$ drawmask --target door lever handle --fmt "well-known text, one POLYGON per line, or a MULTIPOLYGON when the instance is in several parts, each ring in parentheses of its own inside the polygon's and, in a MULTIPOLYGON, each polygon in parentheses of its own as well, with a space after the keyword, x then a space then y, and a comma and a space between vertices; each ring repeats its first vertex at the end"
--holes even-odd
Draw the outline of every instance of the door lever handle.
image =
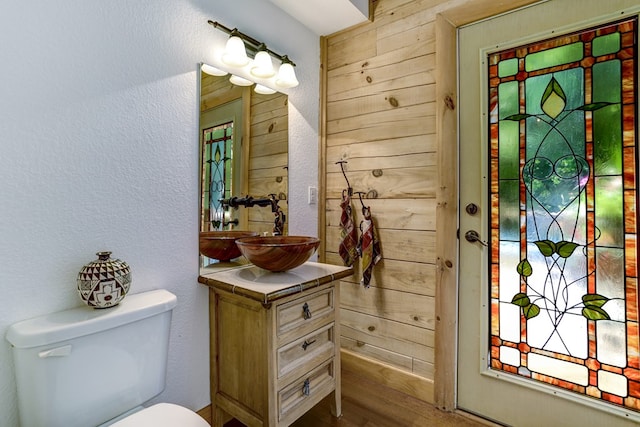
POLYGON ((473 243, 477 242, 481 244, 483 246, 487 247, 488 245, 486 242, 482 241, 477 231, 473 230, 470 230, 465 233, 465 238, 468 242, 473 243))

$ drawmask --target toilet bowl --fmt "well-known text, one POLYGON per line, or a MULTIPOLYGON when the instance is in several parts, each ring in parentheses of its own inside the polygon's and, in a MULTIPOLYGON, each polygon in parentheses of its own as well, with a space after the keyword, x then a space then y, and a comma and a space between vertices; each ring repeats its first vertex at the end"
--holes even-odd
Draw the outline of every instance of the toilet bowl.
POLYGON ((177 302, 176 296, 165 290, 156 290, 127 296, 118 306, 105 309, 95 309, 84 306, 19 322, 9 327, 6 338, 12 345, 17 389, 20 425, 31 427, 85 427, 89 426, 144 427, 205 427, 209 424, 193 411, 175 404, 161 403, 141 409, 142 405, 164 391, 172 310, 177 302))
POLYGON ((188 409, 178 405, 167 403, 158 403, 126 417, 112 424, 109 424, 110 427, 163 427, 167 426, 184 427, 210 427, 208 423, 196 413, 188 409))

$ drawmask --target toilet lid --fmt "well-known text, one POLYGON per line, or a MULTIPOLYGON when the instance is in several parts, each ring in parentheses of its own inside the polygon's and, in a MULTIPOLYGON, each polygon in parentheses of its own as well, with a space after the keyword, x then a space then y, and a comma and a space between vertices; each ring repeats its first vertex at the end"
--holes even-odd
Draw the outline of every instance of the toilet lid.
POLYGON ((208 423, 196 413, 188 409, 178 405, 167 403, 159 403, 135 413, 111 425, 111 427, 210 427, 208 423))

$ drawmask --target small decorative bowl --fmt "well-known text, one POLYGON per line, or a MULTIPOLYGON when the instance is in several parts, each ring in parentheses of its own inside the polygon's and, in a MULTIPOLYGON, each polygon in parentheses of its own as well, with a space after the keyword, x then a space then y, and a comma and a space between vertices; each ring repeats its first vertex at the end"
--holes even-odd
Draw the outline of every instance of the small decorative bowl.
POLYGON ((255 265, 264 269, 274 272, 280 272, 289 270, 298 267, 307 261, 314 253, 320 244, 320 240, 314 237, 296 236, 265 236, 261 237, 250 237, 237 240, 236 243, 243 255, 251 262, 255 265))
POLYGON ((229 231, 216 231, 200 232, 199 239, 199 249, 201 254, 207 257, 221 261, 229 261, 242 255, 239 249, 236 245, 236 240, 241 238, 257 236, 258 232, 234 230, 229 231))

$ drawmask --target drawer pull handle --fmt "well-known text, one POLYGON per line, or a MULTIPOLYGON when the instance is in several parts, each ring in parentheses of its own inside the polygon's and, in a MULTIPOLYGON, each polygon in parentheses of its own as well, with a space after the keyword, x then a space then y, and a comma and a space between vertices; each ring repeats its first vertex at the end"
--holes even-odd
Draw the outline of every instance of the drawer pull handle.
POLYGON ((306 319, 310 319, 312 316, 311 312, 307 303, 305 303, 302 308, 303 312, 303 317, 306 321, 306 319))
POLYGON ((304 396, 309 396, 310 394, 310 380, 308 379, 307 378, 304 382, 302 392, 304 396))
POLYGON ((305 340, 302 345, 303 350, 305 350, 306 352, 307 347, 308 347, 312 344, 316 342, 316 340, 309 341, 305 340))

